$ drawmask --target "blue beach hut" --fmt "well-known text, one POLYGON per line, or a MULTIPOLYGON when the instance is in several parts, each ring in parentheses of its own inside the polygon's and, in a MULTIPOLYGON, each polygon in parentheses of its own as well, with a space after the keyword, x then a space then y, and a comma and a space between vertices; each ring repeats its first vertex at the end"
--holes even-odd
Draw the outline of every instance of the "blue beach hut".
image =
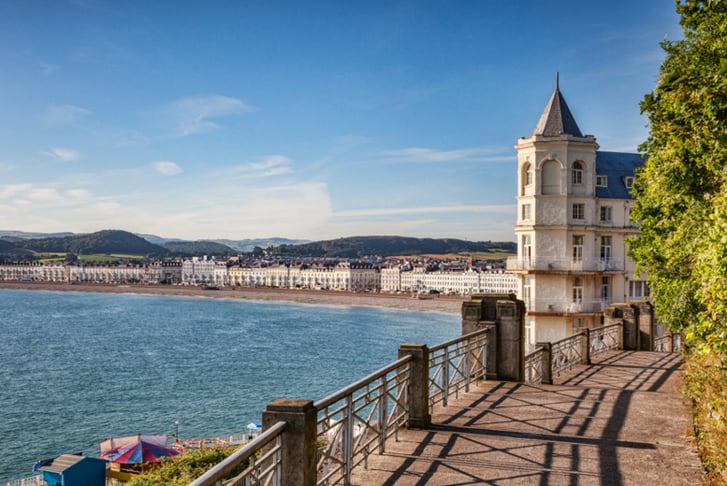
POLYGON ((40 461, 33 469, 40 473, 48 486, 104 486, 106 479, 106 467, 107 461, 101 459, 72 454, 63 454, 57 457, 40 461))

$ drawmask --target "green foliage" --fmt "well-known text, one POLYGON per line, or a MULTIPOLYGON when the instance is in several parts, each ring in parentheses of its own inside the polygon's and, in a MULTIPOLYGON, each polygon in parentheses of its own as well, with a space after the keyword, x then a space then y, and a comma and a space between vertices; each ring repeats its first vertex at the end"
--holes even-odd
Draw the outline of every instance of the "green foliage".
POLYGON ((727 485, 727 397, 724 392, 727 388, 727 355, 719 355, 715 353, 703 354, 693 352, 687 355, 685 370, 685 392, 693 399, 694 407, 694 421, 696 441, 704 467, 712 485, 727 485))
POLYGON ((648 154, 647 162, 637 174, 635 193, 637 201, 631 217, 640 222, 641 235, 631 242, 630 254, 640 269, 647 271, 653 300, 661 320, 675 330, 685 330, 688 345, 697 346, 705 352, 711 349, 727 352, 727 337, 724 324, 727 320, 726 293, 727 246, 726 233, 727 203, 724 196, 727 184, 727 1, 682 0, 676 3, 686 38, 679 41, 661 43, 668 56, 661 66, 661 74, 655 90, 646 96, 641 105, 642 112, 648 115, 651 127, 649 138, 640 148, 648 154))
POLYGON ((187 450, 183 455, 175 457, 167 457, 162 459, 161 466, 147 473, 142 474, 126 484, 130 486, 155 486, 159 485, 174 486, 185 486, 203 474, 212 467, 222 461, 234 452, 239 447, 215 447, 198 450, 187 450))
POLYGON ((282 245, 269 249, 273 254, 293 256, 344 258, 359 258, 372 255, 382 256, 440 254, 470 252, 487 252, 495 250, 510 252, 514 252, 516 248, 515 242, 473 242, 455 239, 447 239, 417 238, 394 236, 366 236, 343 238, 297 245, 282 245))

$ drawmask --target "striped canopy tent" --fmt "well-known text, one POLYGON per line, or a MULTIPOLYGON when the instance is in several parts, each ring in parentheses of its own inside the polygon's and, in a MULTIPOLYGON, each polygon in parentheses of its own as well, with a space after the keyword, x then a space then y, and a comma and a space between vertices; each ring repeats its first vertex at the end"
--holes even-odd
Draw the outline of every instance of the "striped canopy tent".
POLYGON ((138 464, 159 462, 162 457, 167 457, 179 455, 178 451, 161 445, 139 440, 138 442, 131 444, 124 445, 101 454, 101 458, 120 464, 138 464))

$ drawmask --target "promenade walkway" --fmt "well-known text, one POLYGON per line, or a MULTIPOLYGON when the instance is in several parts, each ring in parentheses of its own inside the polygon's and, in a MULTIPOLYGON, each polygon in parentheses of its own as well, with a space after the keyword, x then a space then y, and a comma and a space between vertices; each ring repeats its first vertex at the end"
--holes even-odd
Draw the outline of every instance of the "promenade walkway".
POLYGON ((690 404, 679 392, 681 385, 680 358, 678 354, 622 351, 608 353, 594 359, 591 366, 578 365, 568 373, 555 378, 555 385, 530 385, 512 382, 483 381, 450 402, 449 406, 435 408, 430 428, 400 431, 398 442, 387 440, 386 453, 369 456, 368 468, 355 468, 351 483, 358 485, 458 485, 481 484, 598 485, 699 485, 702 481, 702 469, 691 438, 690 404))

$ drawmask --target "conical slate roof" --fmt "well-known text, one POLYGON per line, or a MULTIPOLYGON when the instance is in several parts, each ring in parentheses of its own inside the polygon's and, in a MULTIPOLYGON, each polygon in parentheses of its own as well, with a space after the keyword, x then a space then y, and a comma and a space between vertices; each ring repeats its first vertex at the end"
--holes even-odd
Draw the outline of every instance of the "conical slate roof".
POLYGON ((537 135, 550 136, 558 136, 566 134, 582 137, 583 136, 564 98, 559 89, 558 77, 556 77, 556 87, 531 136, 537 135))

